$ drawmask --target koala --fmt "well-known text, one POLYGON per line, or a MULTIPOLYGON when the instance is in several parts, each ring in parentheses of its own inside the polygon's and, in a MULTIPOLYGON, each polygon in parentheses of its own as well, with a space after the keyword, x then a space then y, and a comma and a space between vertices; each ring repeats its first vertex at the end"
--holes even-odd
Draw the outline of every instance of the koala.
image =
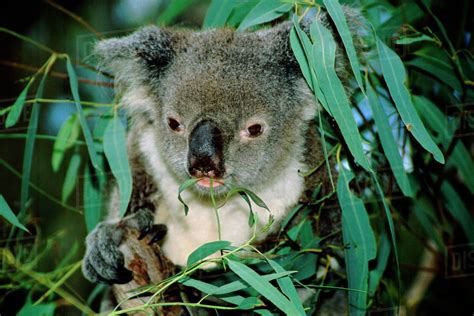
MULTIPOLYGON (((120 220, 118 214, 120 196, 116 187, 109 196, 108 217, 87 236, 83 272, 86 278, 93 282, 125 283, 131 280, 131 272, 123 267, 124 259, 119 249, 123 226, 133 227, 141 231, 141 237, 153 233, 155 241, 161 240, 163 254, 178 266, 185 266, 189 254, 204 243, 218 240, 218 229, 211 201, 211 188, 219 205, 232 187, 242 187, 252 191, 266 203, 274 219, 274 223, 268 232, 259 235, 259 242, 278 231, 280 223, 297 203, 307 201, 318 184, 328 193, 331 189, 328 179, 328 168, 323 167, 305 178, 302 174, 324 160, 322 146, 314 119, 319 107, 303 76, 290 46, 289 35, 292 24, 286 21, 271 28, 242 33, 231 29, 213 29, 198 31, 147 26, 125 37, 108 39, 98 43, 96 51, 105 68, 113 72, 120 105, 127 111, 129 122, 127 145, 133 177, 133 191, 127 216, 120 220), (190 178, 198 181, 181 195, 189 207, 187 217, 177 197, 180 184, 190 178)), ((253 230, 248 224, 249 206, 238 196, 234 196, 219 210, 222 239, 239 246, 252 236, 253 230)), ((338 227, 340 211, 336 209, 323 215, 329 233, 338 227)), ((347 62, 339 47, 336 60, 338 75, 347 83, 347 62)), ((254 211, 260 220, 258 225, 264 225, 269 213, 266 209, 255 206, 254 211)), ((318 18, 332 28, 325 15, 321 14, 318 18)))

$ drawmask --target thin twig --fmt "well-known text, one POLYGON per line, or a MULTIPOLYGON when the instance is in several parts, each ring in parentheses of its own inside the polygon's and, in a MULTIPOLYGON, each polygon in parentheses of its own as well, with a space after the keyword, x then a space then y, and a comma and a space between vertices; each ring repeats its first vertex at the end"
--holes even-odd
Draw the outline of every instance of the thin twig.
MULTIPOLYGON (((31 72, 36 72, 40 69, 39 68, 32 66, 20 63, 4 60, 0 60, 0 65, 4 65, 10 67, 16 68, 24 70, 31 72)), ((78 81, 82 83, 91 85, 107 87, 113 88, 115 84, 108 82, 96 81, 84 78, 78 77, 78 81)), ((55 71, 50 71, 49 76, 63 79, 67 80, 70 78, 67 74, 55 71)))
POLYGON ((58 10, 64 13, 70 17, 90 31, 97 37, 100 39, 104 39, 103 35, 99 32, 86 21, 81 17, 67 9, 51 0, 46 0, 45 2, 53 7, 58 10))

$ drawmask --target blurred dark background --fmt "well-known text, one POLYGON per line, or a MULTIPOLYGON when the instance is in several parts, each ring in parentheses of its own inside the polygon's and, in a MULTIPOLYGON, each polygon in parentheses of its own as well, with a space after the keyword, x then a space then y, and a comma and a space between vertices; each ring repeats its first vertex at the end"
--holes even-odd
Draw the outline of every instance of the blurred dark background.
MULTIPOLYGON (((91 48, 98 38, 82 25, 50 3, 43 1, 3 1, 0 10, 0 26, 30 37, 56 51, 70 54, 74 62, 94 64, 94 59, 90 56, 91 48)), ((77 212, 67 210, 35 190, 31 190, 32 205, 29 211, 36 225, 35 236, 53 238, 52 257, 42 261, 37 270, 50 271, 61 260, 75 243, 79 247, 75 258, 79 261, 83 252, 83 240, 86 230, 81 210, 81 194, 78 188, 66 203, 77 208, 77 212)), ((56 3, 77 15, 106 37, 123 34, 150 23, 155 23, 169 1, 163 0, 141 0, 61 1, 56 3)), ((28 77, 48 59, 49 54, 30 44, 4 33, 0 32, 0 110, 11 105, 22 90, 28 77)), ((435 279, 425 299, 418 309, 419 315, 472 315, 474 311, 474 276, 453 279, 445 277, 442 271, 435 279)), ((465 39, 458 29, 470 29, 469 36, 474 35, 474 6, 471 0, 461 1, 432 1, 434 13, 441 18, 453 43, 459 47, 465 39)), ((59 172, 55 173, 51 167, 52 140, 36 140, 31 182, 52 196, 60 199, 61 189, 67 163, 63 163, 59 172)), ((75 109, 74 104, 68 103, 43 104, 41 110, 38 135, 56 135, 62 123, 75 109)), ((91 84, 81 84, 81 100, 110 103, 114 92, 110 88, 94 85, 96 81, 111 81, 83 67, 77 67, 78 77, 90 80, 91 84)), ((399 238, 403 280, 410 281, 417 271, 419 255, 423 247, 402 230, 399 238)), ((19 207, 21 179, 0 164, 0 191, 16 213, 19 207)), ((58 62, 53 69, 56 75, 49 78, 46 83, 44 98, 70 99, 69 84, 64 77, 65 72, 64 62, 58 62)), ((20 138, 8 139, 0 138, 0 158, 17 170, 21 172, 24 141, 20 138)), ((191 0, 192 6, 170 23, 183 26, 199 28, 203 20, 209 1, 191 0)), ((26 295, 20 291, 4 291, 0 299, 0 315, 12 315, 23 306, 26 295)), ((84 280, 79 271, 66 283, 85 299, 95 286, 84 280)), ((0 116, 0 136, 5 133, 25 133, 30 111, 27 105, 18 124, 8 130, 4 128, 5 116, 0 116)), ((1 243, 0 248, 4 246, 10 227, 4 220, 0 220, 1 243)), ((58 314, 74 314, 79 312, 64 307, 57 310, 58 314)), ((433 25, 429 18, 421 18, 418 26, 433 25)), ((26 235, 25 244, 39 241, 26 235)), ((400 1, 392 1, 394 5, 400 1)))

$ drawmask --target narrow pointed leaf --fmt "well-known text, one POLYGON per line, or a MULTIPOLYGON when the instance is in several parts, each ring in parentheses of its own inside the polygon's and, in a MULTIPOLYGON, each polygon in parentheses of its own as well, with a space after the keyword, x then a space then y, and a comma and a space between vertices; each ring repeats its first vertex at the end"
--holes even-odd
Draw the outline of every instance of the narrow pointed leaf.
POLYGON ((313 50, 313 56, 314 60, 313 64, 319 85, 323 93, 331 112, 335 119, 354 159, 358 163, 366 170, 371 170, 370 166, 362 149, 362 140, 359 133, 356 122, 353 116, 345 90, 335 71, 335 62, 336 44, 329 30, 324 27, 317 19, 311 24, 311 34, 314 39, 313 50))
POLYGON ((56 137, 53 147, 53 151, 51 159, 51 163, 53 171, 57 172, 58 171, 65 154, 66 150, 72 147, 79 136, 80 128, 79 122, 76 115, 71 115, 63 124, 60 129, 56 137))
POLYGON ((128 156, 126 148, 126 142, 125 129, 119 117, 115 116, 109 123, 104 133, 103 144, 104 152, 113 174, 117 182, 119 190, 120 200, 120 209, 119 213, 121 217, 124 215, 128 206, 132 191, 132 177, 128 159, 128 156))
POLYGON ((229 268, 258 292, 272 303, 283 312, 289 315, 300 315, 298 311, 294 305, 280 292, 269 282, 249 267, 239 262, 231 260, 227 260, 229 268))
POLYGON ((352 36, 343 10, 341 6, 337 0, 323 0, 323 2, 326 7, 331 18, 332 19, 341 38, 350 63, 352 69, 357 82, 361 90, 364 91, 363 82, 361 74, 360 65, 357 55, 352 36))
POLYGON ((368 81, 366 83, 366 91, 370 107, 371 107, 378 134, 380 140, 384 151, 396 180, 404 195, 411 197, 413 196, 413 191, 410 185, 407 175, 403 166, 403 162, 397 144, 390 127, 388 117, 384 111, 381 104, 378 99, 378 97, 368 81))
POLYGON ((402 62, 399 56, 378 38, 376 39, 378 52, 383 75, 387 84, 391 96, 394 101, 398 111, 407 129, 415 138, 428 152, 432 153, 436 161, 444 164, 444 158, 441 151, 428 133, 413 105, 411 97, 405 84, 406 76, 405 70, 402 62))
POLYGON ((21 92, 10 110, 6 119, 5 126, 7 128, 11 127, 17 123, 23 108, 26 100, 27 94, 31 85, 34 81, 35 77, 32 77, 28 83, 21 92))
POLYGON ((208 257, 209 256, 217 252, 218 251, 222 250, 231 245, 232 244, 228 241, 212 241, 214 242, 210 242, 206 243, 195 250, 190 254, 187 261, 187 265, 188 267, 197 262, 208 257))
POLYGON ((3 196, 3 195, 0 194, 0 215, 2 216, 9 222, 13 225, 25 231, 29 232, 27 228, 22 224, 20 223, 18 219, 9 206, 3 196))
POLYGON ((230 15, 235 5, 235 1, 229 0, 213 0, 208 8, 206 16, 203 25, 204 28, 222 27, 225 26, 226 22, 230 15))
POLYGON ((340 165, 341 172, 338 181, 338 198, 342 211, 343 240, 346 247, 345 254, 348 283, 348 288, 360 290, 364 292, 351 291, 348 293, 349 297, 349 310, 351 315, 365 315, 367 307, 367 296, 368 286, 368 279, 369 275, 368 266, 369 261, 375 258, 376 254, 376 245, 375 238, 370 223, 368 215, 363 202, 350 191, 349 184, 355 176, 351 172, 346 170, 340 165))
POLYGON ((278 0, 261 0, 248 14, 244 19, 239 26, 237 30, 241 31, 253 26, 265 23, 273 20, 281 16, 290 10, 294 6, 291 4, 283 4, 278 0))
POLYGON ((78 172, 81 162, 81 157, 79 153, 74 153, 69 163, 64 182, 62 188, 61 200, 64 204, 65 203, 70 195, 73 191, 76 185, 77 178, 78 174, 78 172))
POLYGON ((71 92, 77 109, 77 114, 81 125, 85 141, 86 142, 89 155, 92 164, 95 168, 99 170, 99 163, 97 155, 92 137, 91 132, 87 123, 81 103, 79 93, 78 82, 76 73, 69 57, 66 59, 66 63, 67 73, 68 73, 71 92))
POLYGON ((84 183, 83 193, 84 213, 84 217, 86 225, 87 231, 91 232, 99 222, 102 216, 102 211, 103 197, 101 193, 102 183, 100 176, 94 180, 92 173, 96 170, 88 165, 85 166, 83 185, 84 183))
POLYGON ((197 178, 191 178, 182 183, 179 187, 178 194, 178 200, 183 204, 184 208, 185 215, 187 216, 189 209, 188 205, 186 204, 182 198, 181 193, 182 193, 187 189, 192 186, 200 180, 197 178))
MULTIPOLYGON (((295 307, 298 311, 300 315, 305 315, 305 311, 300 298, 296 289, 290 277, 277 278, 277 282, 281 290, 290 300, 290 301, 295 307)), ((286 271, 275 261, 268 259, 268 262, 278 274, 286 271)))
POLYGON ((379 245, 377 253, 377 264, 375 268, 369 272, 369 285, 368 290, 370 297, 374 296, 383 274, 386 268, 388 260, 390 253, 390 241, 387 234, 384 232, 380 238, 379 245))

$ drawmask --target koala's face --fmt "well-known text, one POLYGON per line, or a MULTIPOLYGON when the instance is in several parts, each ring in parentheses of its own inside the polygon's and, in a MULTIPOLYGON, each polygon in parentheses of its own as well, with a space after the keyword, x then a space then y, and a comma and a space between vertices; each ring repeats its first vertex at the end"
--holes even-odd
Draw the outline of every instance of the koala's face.
POLYGON ((217 30, 198 33, 185 33, 178 36, 154 28, 146 30, 147 34, 141 36, 141 46, 135 46, 135 67, 126 71, 143 71, 139 76, 123 73, 119 78, 129 91, 146 87, 148 108, 139 112, 137 120, 146 120, 148 130, 157 135, 155 147, 175 177, 181 182, 189 178, 199 178, 195 189, 204 194, 209 194, 212 180, 214 193, 226 193, 233 185, 257 191, 275 180, 294 158, 301 160, 305 129, 315 110, 315 104, 294 60, 288 42, 288 26, 277 30, 270 30, 253 33, 238 33, 228 30, 217 30), (163 54, 157 54, 156 50, 164 50, 163 54))

